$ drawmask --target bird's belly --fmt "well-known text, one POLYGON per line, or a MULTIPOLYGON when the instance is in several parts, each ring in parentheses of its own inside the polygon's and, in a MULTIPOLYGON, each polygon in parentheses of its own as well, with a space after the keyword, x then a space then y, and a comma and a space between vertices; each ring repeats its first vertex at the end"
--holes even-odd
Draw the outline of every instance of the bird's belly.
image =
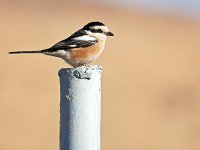
POLYGON ((98 44, 88 47, 84 48, 77 48, 70 51, 69 58, 66 59, 67 62, 71 64, 71 65, 77 67, 75 66, 79 66, 82 65, 87 64, 98 58, 102 52, 104 48, 104 45, 98 44))

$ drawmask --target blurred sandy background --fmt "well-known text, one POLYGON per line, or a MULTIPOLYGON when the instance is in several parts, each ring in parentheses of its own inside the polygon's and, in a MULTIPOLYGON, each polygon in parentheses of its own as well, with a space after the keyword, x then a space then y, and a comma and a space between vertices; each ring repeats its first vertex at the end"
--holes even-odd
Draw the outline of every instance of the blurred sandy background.
POLYGON ((102 56, 92 64, 97 64, 103 66, 102 99, 102 150, 200 150, 200 144, 200 27, 200 21, 193 19, 188 19, 165 13, 160 14, 155 12, 142 11, 127 9, 124 7, 117 6, 85 1, 72 1, 56 0, 30 1, 20 0, 14 1, 9 0, 5 1, 0 1, 0 35, 1 35, 0 46, 0 150, 59 150, 59 79, 57 73, 60 68, 69 67, 65 62, 57 58, 40 55, 7 55, 8 52, 14 50, 31 50, 49 47, 68 36, 90 21, 101 21, 105 23, 116 36, 110 38, 107 42, 106 48, 102 56))

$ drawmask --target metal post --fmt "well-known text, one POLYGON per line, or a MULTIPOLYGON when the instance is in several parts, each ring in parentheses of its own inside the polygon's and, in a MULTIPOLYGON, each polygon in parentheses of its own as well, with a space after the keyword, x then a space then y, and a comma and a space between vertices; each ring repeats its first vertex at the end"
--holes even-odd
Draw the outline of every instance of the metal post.
POLYGON ((100 134, 101 102, 101 73, 102 69, 98 66, 81 66, 81 67, 62 69, 59 71, 60 81, 60 150, 100 150, 100 134))

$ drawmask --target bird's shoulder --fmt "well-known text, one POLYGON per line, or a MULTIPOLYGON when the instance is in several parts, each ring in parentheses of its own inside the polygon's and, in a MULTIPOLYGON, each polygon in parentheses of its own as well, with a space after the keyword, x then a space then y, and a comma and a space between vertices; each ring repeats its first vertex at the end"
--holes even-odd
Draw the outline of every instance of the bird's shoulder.
POLYGON ((65 39, 71 39, 82 36, 87 35, 87 32, 84 30, 81 29, 77 31, 67 38, 65 39))

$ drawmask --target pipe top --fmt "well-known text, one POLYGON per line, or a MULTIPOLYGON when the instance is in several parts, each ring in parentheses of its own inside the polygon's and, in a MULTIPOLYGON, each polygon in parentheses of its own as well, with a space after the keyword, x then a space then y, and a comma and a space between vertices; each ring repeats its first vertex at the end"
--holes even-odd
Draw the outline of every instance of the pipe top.
POLYGON ((58 74, 62 79, 62 76, 66 76, 67 73, 70 77, 72 77, 80 79, 88 79, 88 80, 92 78, 93 75, 97 73, 100 74, 101 74, 102 70, 102 67, 97 65, 90 65, 86 66, 82 66, 73 68, 63 68, 59 70, 58 74))

